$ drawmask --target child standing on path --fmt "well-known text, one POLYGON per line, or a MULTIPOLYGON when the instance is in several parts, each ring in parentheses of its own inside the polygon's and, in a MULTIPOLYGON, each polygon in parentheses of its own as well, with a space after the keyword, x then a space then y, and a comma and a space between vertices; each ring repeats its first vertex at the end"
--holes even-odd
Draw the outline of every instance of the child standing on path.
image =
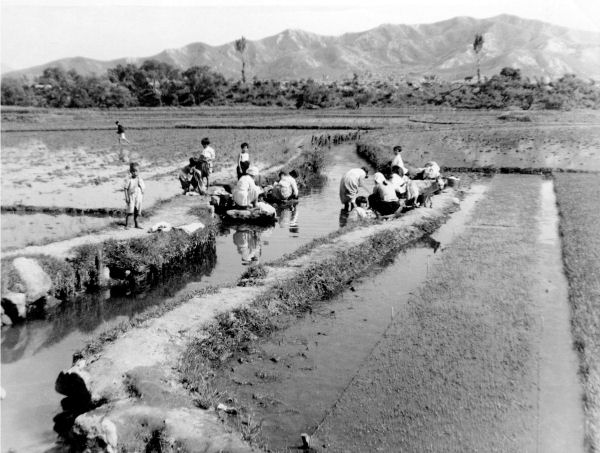
POLYGON ((250 166, 249 146, 248 143, 241 143, 241 151, 238 158, 238 164, 236 169, 238 181, 250 166))
POLYGON ((200 154, 201 157, 204 157, 205 161, 209 164, 209 174, 213 174, 213 162, 216 156, 215 150, 210 146, 210 141, 208 137, 206 137, 201 140, 202 150, 200 154))
POLYGON ((135 228, 142 228, 138 223, 138 218, 141 214, 143 194, 145 189, 144 183, 141 177, 138 176, 139 166, 137 163, 130 163, 130 176, 125 180, 124 187, 124 191, 127 208, 125 223, 125 228, 127 230, 130 216, 133 215, 135 228))
POLYGON ((120 121, 116 121, 115 123, 117 127, 117 132, 119 144, 123 143, 121 142, 124 141, 128 143, 129 144, 130 143, 128 139, 125 136, 125 128, 118 122, 120 121))

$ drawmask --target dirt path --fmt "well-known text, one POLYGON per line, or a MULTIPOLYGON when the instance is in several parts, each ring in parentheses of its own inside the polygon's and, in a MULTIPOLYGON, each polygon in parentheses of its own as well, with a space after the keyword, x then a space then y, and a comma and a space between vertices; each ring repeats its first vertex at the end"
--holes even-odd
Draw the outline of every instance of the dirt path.
POLYGON ((326 446, 326 451, 557 451, 583 451, 583 421, 579 383, 576 377, 576 365, 568 328, 568 314, 564 279, 560 280, 560 250, 556 235, 556 225, 542 225, 556 212, 546 203, 541 210, 541 179, 533 177, 496 176, 486 198, 479 204, 466 233, 452 244, 432 270, 430 279, 395 317, 384 336, 315 433, 315 447, 326 446), (554 322, 542 321, 549 313, 560 313, 554 322))

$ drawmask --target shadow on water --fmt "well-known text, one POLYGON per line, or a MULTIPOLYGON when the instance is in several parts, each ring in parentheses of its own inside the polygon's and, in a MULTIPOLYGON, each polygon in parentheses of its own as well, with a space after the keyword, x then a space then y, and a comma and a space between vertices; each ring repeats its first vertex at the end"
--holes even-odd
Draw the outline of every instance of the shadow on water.
POLYGON ((44 320, 40 320, 2 330, 2 354, 1 381, 7 395, 1 407, 2 450, 14 449, 18 451, 43 451, 53 447, 57 435, 52 431, 52 419, 59 410, 61 396, 54 391, 54 382, 59 372, 71 366, 73 354, 99 333, 125 320, 149 307, 160 304, 173 297, 179 297, 205 287, 235 281, 245 270, 247 266, 257 262, 274 260, 310 241, 337 229, 340 225, 337 213, 339 209, 338 182, 349 167, 366 165, 364 161, 357 156, 352 145, 332 147, 332 157, 327 172, 327 178, 320 178, 311 186, 301 191, 301 202, 293 209, 287 208, 278 211, 278 222, 270 228, 238 227, 223 228, 216 240, 216 257, 200 264, 190 263, 156 287, 131 294, 114 291, 84 296, 74 303, 59 309, 44 320))
POLYGON ((430 237, 423 238, 396 256, 385 257, 359 280, 349 283, 348 290, 328 302, 315 302, 312 312, 290 324, 288 328, 275 334, 262 343, 256 352, 240 363, 236 362, 224 368, 217 376, 220 386, 234 397, 235 404, 249 409, 256 421, 261 424, 264 439, 273 451, 301 451, 300 436, 302 432, 313 432, 329 410, 335 403, 383 334, 394 316, 402 316, 409 296, 426 280, 432 264, 454 238, 464 230, 466 221, 476 201, 483 195, 484 187, 474 186, 470 194, 461 204, 462 210, 453 214, 448 222, 430 237))

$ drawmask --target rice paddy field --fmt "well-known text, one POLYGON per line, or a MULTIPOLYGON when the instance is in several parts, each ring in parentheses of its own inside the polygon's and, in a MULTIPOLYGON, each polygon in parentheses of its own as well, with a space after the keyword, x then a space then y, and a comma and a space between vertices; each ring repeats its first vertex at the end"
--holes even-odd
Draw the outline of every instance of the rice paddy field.
MULTIPOLYGON (((585 420, 580 451, 600 452, 600 113, 592 111, 562 112, 479 112, 442 109, 380 109, 305 111, 269 108, 134 109, 120 111, 11 109, 2 110, 2 252, 34 243, 42 243, 114 227, 116 219, 108 214, 122 205, 121 186, 131 160, 139 162, 148 190, 147 209, 169 202, 180 193, 177 170, 200 151, 200 138, 209 137, 217 154, 216 169, 221 175, 233 174, 240 143, 249 142, 251 159, 264 168, 287 161, 295 154, 313 147, 312 137, 362 130, 356 151, 377 169, 391 160, 393 145, 402 145, 404 163, 415 169, 432 160, 465 181, 471 181, 473 172, 487 172, 476 180, 488 188, 464 230, 430 269, 428 260, 425 280, 411 294, 401 313, 386 324, 385 334, 364 360, 313 433, 328 444, 328 451, 388 451, 401 445, 407 450, 439 451, 441 445, 455 445, 457 451, 562 451, 550 440, 533 439, 530 434, 552 431, 547 426, 539 428, 545 417, 537 369, 549 344, 544 336, 547 313, 540 315, 547 292, 544 267, 544 237, 540 217, 551 191, 551 208, 558 212, 558 274, 566 279, 564 318, 570 328, 563 343, 577 354, 577 383, 582 391, 573 393, 585 420), (119 119, 131 144, 118 145, 114 124, 119 119), (106 215, 73 217, 64 211, 106 210, 106 215), (402 430, 391 430, 388 420, 396 420, 402 430), (388 419, 380 419, 376 407, 383 407, 388 419), (404 404, 387 404, 395 398, 404 404)), ((281 361, 267 359, 269 367, 281 367, 281 361)), ((564 415, 575 426, 578 415, 564 415)), ((268 345, 276 358, 278 345, 268 345)), ((326 342, 326 335, 319 331, 319 342, 326 342)), ((341 301, 356 297, 348 292, 341 301)))

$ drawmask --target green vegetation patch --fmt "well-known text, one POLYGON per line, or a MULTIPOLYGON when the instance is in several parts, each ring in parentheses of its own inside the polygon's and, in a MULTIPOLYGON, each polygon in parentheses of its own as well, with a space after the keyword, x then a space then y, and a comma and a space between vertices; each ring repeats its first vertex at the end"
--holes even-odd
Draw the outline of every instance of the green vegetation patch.
POLYGON ((586 419, 586 442, 589 451, 600 451, 600 278, 600 211, 598 205, 600 198, 600 175, 591 175, 557 174, 555 178, 555 188, 560 217, 560 232, 562 239, 562 246, 564 266, 569 286, 569 299, 571 307, 571 325, 575 346, 580 358, 580 373, 584 387, 584 408, 586 419))

